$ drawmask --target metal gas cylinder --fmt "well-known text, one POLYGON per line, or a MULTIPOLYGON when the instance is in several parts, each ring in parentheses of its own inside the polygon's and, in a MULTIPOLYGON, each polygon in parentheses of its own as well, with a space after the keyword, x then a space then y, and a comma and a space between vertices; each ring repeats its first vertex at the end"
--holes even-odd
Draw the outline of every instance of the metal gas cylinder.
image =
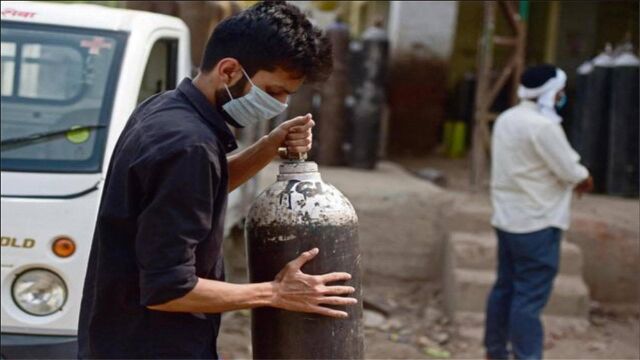
POLYGON ((349 314, 348 318, 340 319, 309 313, 293 312, 269 307, 257 308, 252 311, 252 335, 253 355, 254 359, 359 359, 363 357, 363 342, 360 256, 358 240, 357 215, 347 198, 333 186, 323 182, 316 163, 289 159, 280 164, 277 181, 260 194, 250 208, 245 225, 250 282, 272 282, 278 272, 290 261, 299 256, 303 252, 316 247, 320 250, 318 255, 300 269, 306 274, 317 275, 333 272, 349 272, 353 277, 343 284, 355 287, 356 292, 350 296, 358 299, 358 304, 339 308, 349 314))
POLYGON ((348 24, 337 20, 326 27, 326 35, 332 46, 332 55, 333 69, 330 76, 320 87, 320 94, 321 100, 318 111, 317 138, 313 140, 316 144, 315 160, 322 165, 340 165, 344 163, 344 156, 343 149, 347 122, 345 101, 349 92, 348 65, 348 59, 350 35, 348 24))
POLYGON ((586 166, 593 177, 594 185, 594 192, 599 193, 605 192, 606 186, 606 172, 608 165, 608 161, 610 112, 612 87, 611 79, 614 61, 613 53, 609 44, 604 52, 597 56, 593 61, 594 68, 587 78, 587 88, 585 100, 585 108, 583 108, 582 131, 582 163, 586 166))
POLYGON ((630 44, 628 49, 618 55, 614 62, 612 71, 611 98, 609 118, 609 144, 606 192, 612 195, 637 197, 640 191, 638 179, 640 174, 639 142, 639 107, 638 98, 639 94, 640 60, 632 51, 632 47, 630 44))

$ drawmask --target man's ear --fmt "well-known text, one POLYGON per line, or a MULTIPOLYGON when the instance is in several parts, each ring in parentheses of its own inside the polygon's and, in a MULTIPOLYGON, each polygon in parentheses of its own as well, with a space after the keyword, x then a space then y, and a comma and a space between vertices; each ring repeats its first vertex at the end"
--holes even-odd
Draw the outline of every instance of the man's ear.
POLYGON ((234 58, 222 58, 215 67, 214 71, 220 82, 225 84, 230 87, 236 83, 242 78, 243 74, 239 62, 234 58))

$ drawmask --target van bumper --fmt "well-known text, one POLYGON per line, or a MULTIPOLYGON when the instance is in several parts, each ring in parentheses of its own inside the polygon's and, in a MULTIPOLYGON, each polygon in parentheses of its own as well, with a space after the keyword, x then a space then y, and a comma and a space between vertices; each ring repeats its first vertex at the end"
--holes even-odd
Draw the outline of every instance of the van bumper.
POLYGON ((77 359, 77 336, 71 336, 30 335, 2 333, 1 336, 1 351, 2 359, 31 359, 35 358, 46 359, 77 359))

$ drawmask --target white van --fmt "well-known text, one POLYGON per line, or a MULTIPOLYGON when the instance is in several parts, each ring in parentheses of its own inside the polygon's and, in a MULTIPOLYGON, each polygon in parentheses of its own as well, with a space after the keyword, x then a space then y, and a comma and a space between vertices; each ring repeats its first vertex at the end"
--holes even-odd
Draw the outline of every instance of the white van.
MULTIPOLYGON (((6 1, 1 4, 1 210, 1 350, 3 358, 33 358, 76 357, 76 334, 83 283, 103 182, 113 148, 130 114, 138 103, 154 93, 174 88, 181 79, 192 74, 188 28, 180 19, 164 15, 85 4, 70 4, 6 1)), ((230 195, 227 229, 239 220, 256 190, 255 181, 230 195)))

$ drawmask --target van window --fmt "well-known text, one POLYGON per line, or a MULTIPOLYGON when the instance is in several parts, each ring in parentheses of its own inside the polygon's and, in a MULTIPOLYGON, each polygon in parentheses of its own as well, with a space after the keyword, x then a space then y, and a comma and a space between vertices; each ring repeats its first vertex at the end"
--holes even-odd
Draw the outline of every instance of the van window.
MULTIPOLYGON (((56 100, 67 101, 79 96, 83 86, 84 59, 82 53, 82 48, 74 44, 57 44, 44 41, 24 42, 15 42, 10 38, 2 39, 2 97, 18 97, 27 99, 56 100), (16 63, 20 64, 20 74, 16 74, 16 63), (14 84, 18 78, 19 81, 14 89, 14 84), (16 59, 18 51, 20 59, 16 59)), ((105 46, 110 46, 107 41, 105 46)))
POLYGON ((16 44, 12 42, 8 42, 2 41, 1 46, 0 53, 2 54, 1 63, 1 73, 0 77, 1 81, 1 96, 10 96, 13 92, 13 88, 15 69, 15 64, 16 44))
POLYGON ((145 69, 138 98, 138 104, 147 98, 162 91, 174 89, 176 85, 177 57, 177 39, 165 39, 157 40, 150 53, 148 62, 145 69))
POLYGON ((117 81, 126 34, 118 32, 32 24, 23 24, 3 21, 1 31, 1 125, 0 168, 4 171, 55 172, 100 172, 114 92, 117 81))

